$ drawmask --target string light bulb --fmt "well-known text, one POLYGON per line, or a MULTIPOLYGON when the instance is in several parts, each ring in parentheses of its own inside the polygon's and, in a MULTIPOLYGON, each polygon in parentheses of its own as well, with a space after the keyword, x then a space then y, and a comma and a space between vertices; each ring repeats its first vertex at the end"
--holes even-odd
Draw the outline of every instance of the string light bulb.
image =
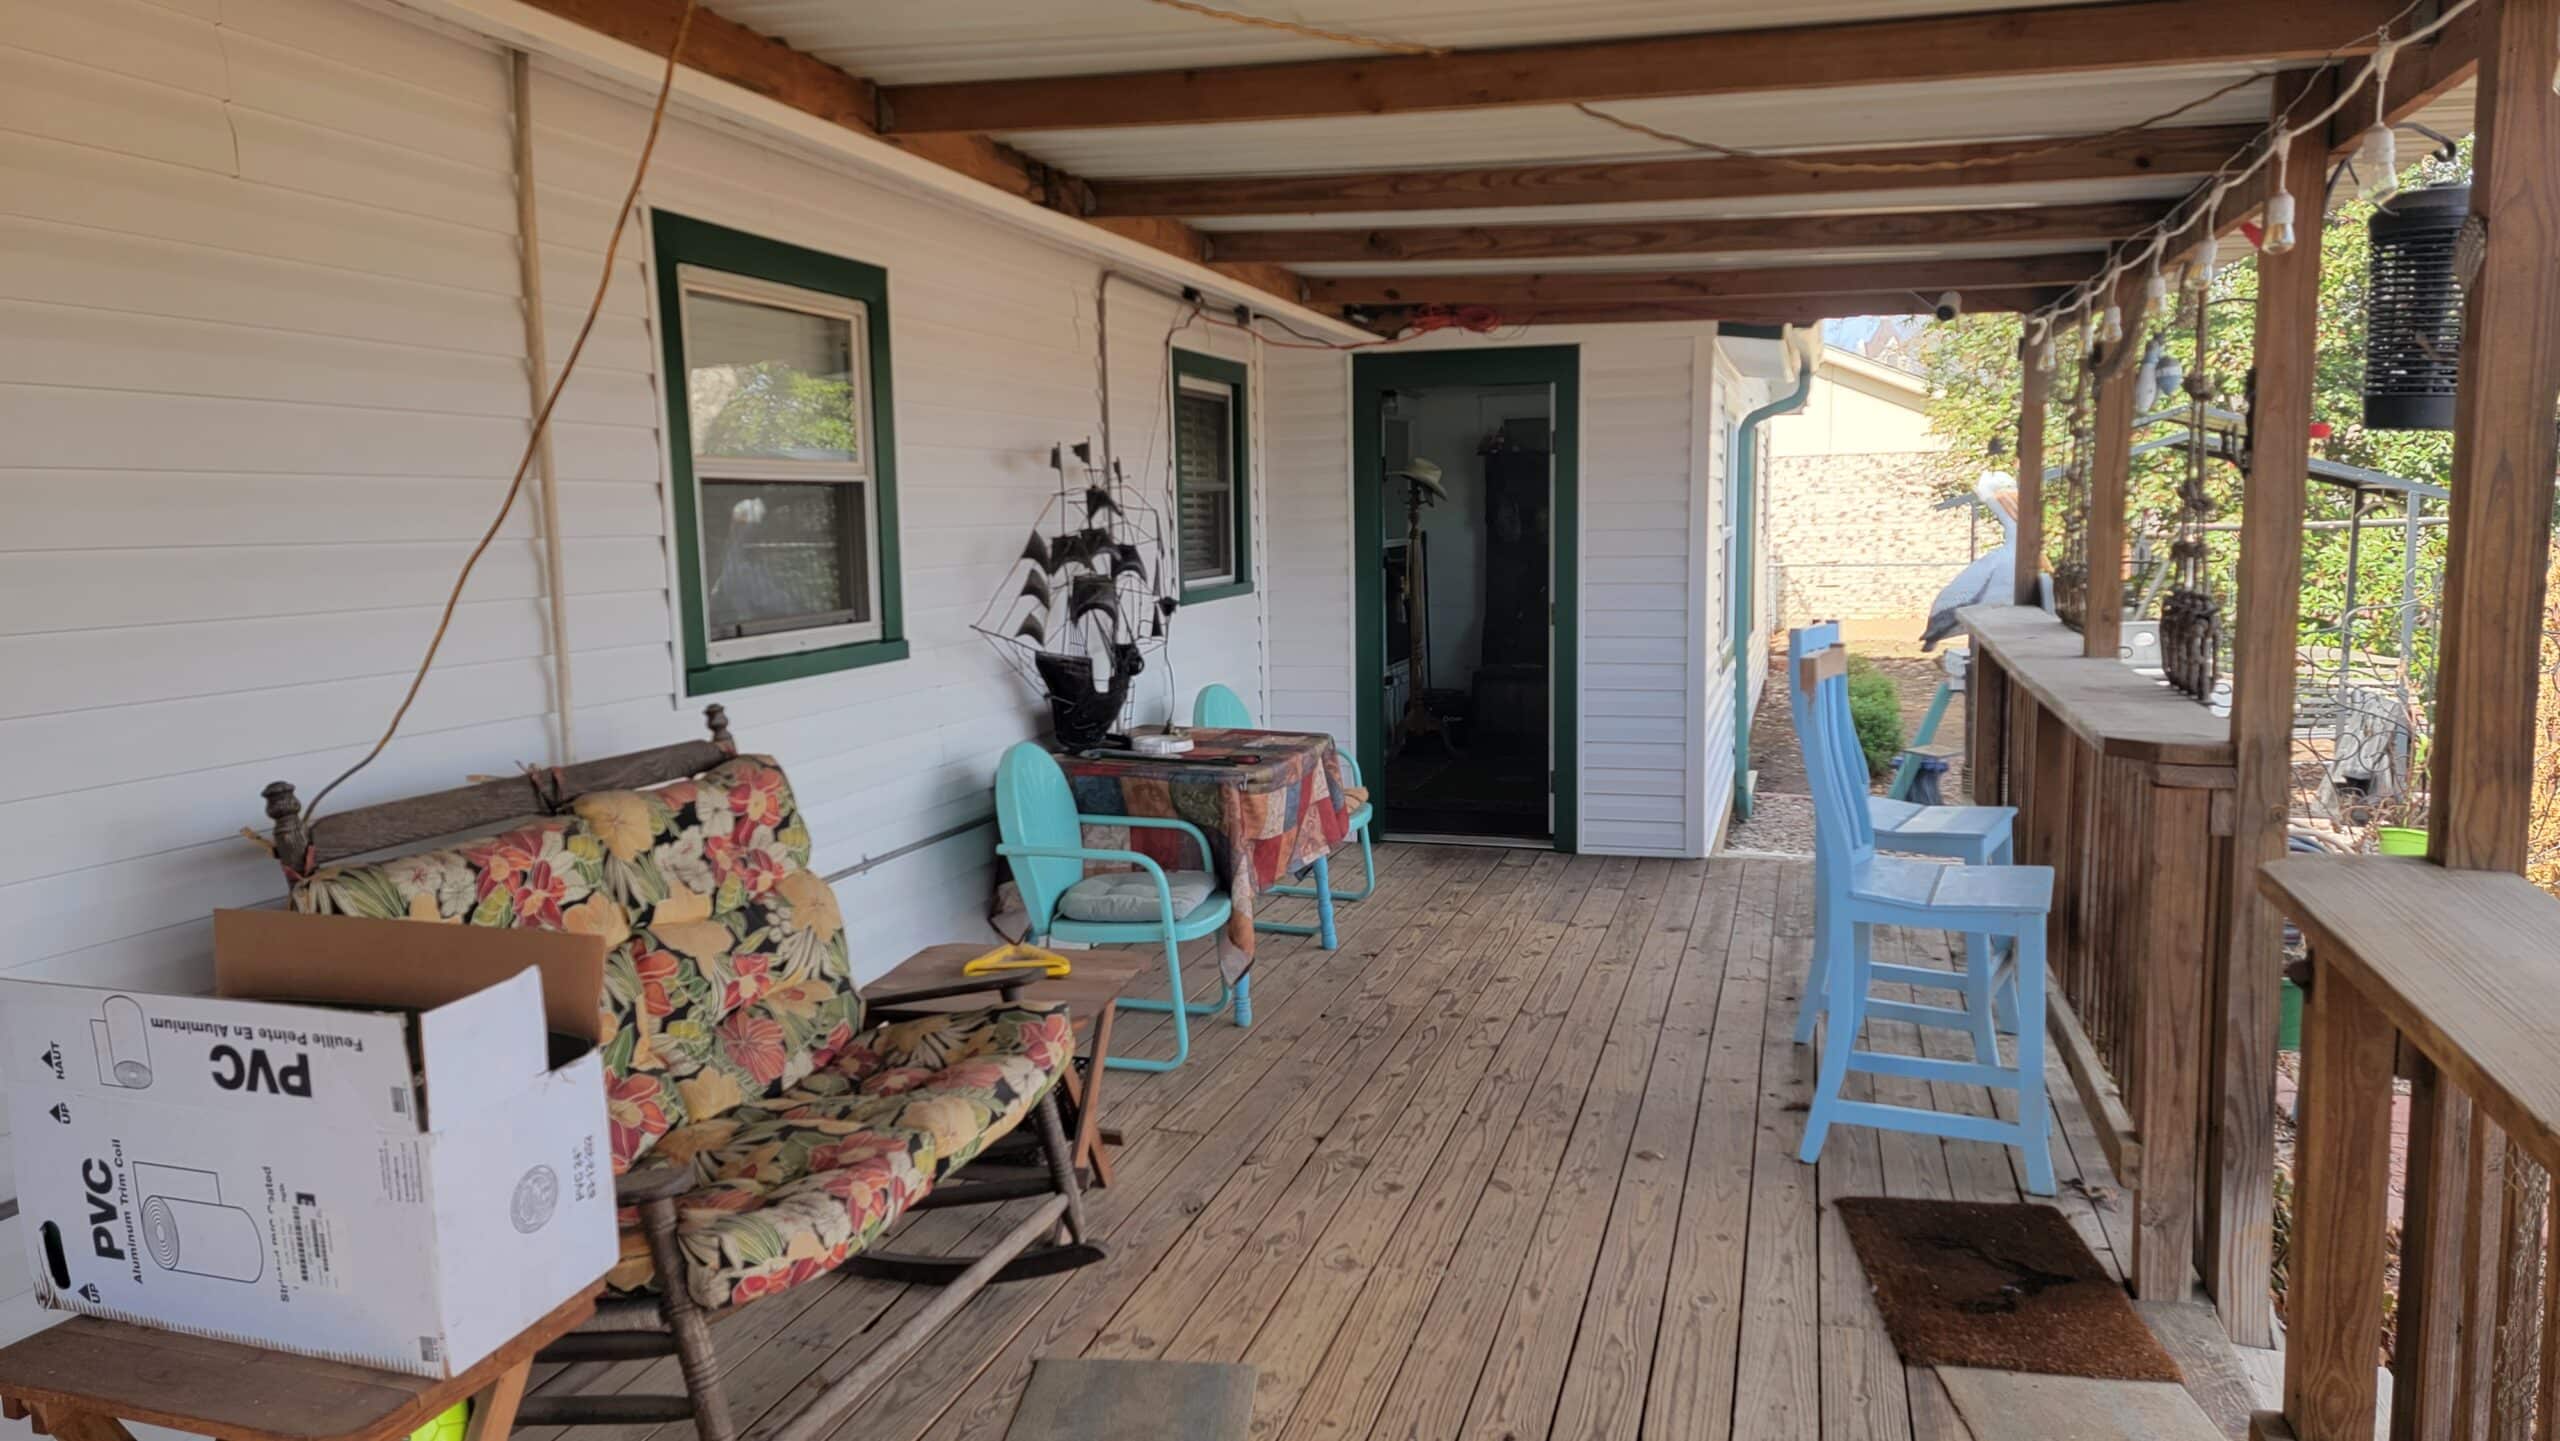
POLYGON ((2147 307, 2154 311, 2161 309, 2168 293, 2167 283, 2155 257, 2147 273, 2144 286, 2144 294, 2147 307))
POLYGON ((2120 305, 2112 301, 2105 306, 2100 322, 2098 336, 2100 343, 2108 345, 2119 343, 2125 337, 2120 305))
POLYGON ((2295 222, 2296 206, 2295 197, 2289 190, 2278 188, 2270 196, 2266 204, 2264 228, 2260 245, 2261 253, 2268 255, 2283 255, 2293 250, 2297 241, 2295 222))
POLYGON ((2364 198, 2378 205, 2385 204, 2399 193, 2395 133, 2388 124, 2377 122, 2364 133, 2353 162, 2364 198))

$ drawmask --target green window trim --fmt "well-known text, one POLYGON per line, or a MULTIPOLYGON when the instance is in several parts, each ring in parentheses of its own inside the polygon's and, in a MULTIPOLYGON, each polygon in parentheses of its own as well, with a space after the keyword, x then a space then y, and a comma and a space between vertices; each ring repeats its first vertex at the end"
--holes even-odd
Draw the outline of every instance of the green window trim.
POLYGON ((651 220, 680 592, 680 614, 687 695, 698 696, 903 660, 911 654, 903 623, 887 272, 882 268, 664 211, 652 211, 651 220), (682 266, 692 266, 857 301, 864 306, 867 353, 869 486, 876 530, 879 637, 823 648, 717 662, 709 657, 701 558, 701 532, 684 348, 682 266))
POLYGON ((1230 391, 1230 435, 1234 566, 1232 578, 1204 585, 1180 584, 1179 597, 1185 606, 1253 594, 1251 450, 1248 415, 1249 371, 1243 363, 1176 348, 1172 353, 1167 426, 1173 437, 1172 472, 1175 479, 1174 514, 1168 517, 1177 577, 1181 577, 1180 536, 1180 428, 1174 416, 1182 381, 1187 378, 1223 385, 1230 391))

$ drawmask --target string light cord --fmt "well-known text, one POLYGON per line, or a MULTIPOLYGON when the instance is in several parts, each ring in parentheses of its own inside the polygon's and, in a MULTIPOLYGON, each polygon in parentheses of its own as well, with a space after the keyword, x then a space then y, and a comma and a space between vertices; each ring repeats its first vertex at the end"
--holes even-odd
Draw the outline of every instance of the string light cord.
POLYGON ((2078 136, 2027 149, 1926 161, 1884 161, 1864 162, 1808 161, 1786 154, 1736 147, 1664 130, 1599 109, 1587 102, 1576 102, 1573 108, 1588 117, 1649 138, 1732 159, 1761 162, 1808 174, 1895 174, 1949 172, 2005 166, 2135 137, 2269 77, 2269 73, 2253 71, 2208 93, 2141 120, 2093 135, 2078 136))
POLYGON ((1267 29, 1301 37, 1407 55, 1438 56, 1450 53, 1448 48, 1326 29, 1297 22, 1216 8, 1193 0, 1150 0, 1155 4, 1174 10, 1249 27, 1267 29))
POLYGON ((671 44, 645 138, 605 252, 597 287, 575 339, 532 424, 522 454, 498 510, 462 564, 444 604, 432 636, 403 697, 381 736, 363 756, 320 789, 304 812, 305 832, 318 821, 321 804, 337 789, 376 760, 392 742, 419 695, 440 651, 471 575, 504 526, 524 488, 537 449, 598 321, 615 272, 616 260, 661 133, 680 59, 701 0, 686 0, 671 44))
MULTIPOLYGON (((2271 162, 2278 164, 2293 140, 2326 126, 2370 81, 2377 82, 2377 116, 2380 97, 2379 82, 2399 51, 2431 38, 2477 4, 2477 0, 2456 0, 2428 21, 2395 38, 2389 31, 2420 9, 2426 0, 2414 0, 2377 30, 2378 45, 2359 70, 2316 113, 2295 124, 2291 115, 2303 97, 2298 96, 2246 147, 2216 171, 2211 180, 2185 198, 2147 232, 2148 238, 2136 237, 2111 248, 2109 263, 2098 273, 2035 313, 2034 318, 2054 320, 2085 313, 2136 267, 2156 261, 2176 239, 2218 214, 2222 200, 2271 162)), ((2330 64, 2340 58, 2340 51, 2331 51, 2330 64)))

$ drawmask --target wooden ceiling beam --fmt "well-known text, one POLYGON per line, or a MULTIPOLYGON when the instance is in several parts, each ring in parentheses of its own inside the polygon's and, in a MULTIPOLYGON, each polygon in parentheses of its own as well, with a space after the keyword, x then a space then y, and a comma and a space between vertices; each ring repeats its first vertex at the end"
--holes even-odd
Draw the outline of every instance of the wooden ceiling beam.
POLYGON ((1489 305, 1505 307, 1758 299, 1851 292, 1896 293, 1903 298, 1902 314, 1924 309, 1936 292, 1951 289, 1967 292, 2045 288, 2081 280, 2097 266, 2094 252, 2031 257, 1642 272, 1584 271, 1563 272, 1307 277, 1309 303, 1344 305, 1489 305))
POLYGON ((1456 208, 1494 208, 1831 196, 1976 186, 2209 175, 2258 133, 2256 124, 2152 129, 2128 135, 1855 149, 1764 157, 1716 157, 1552 163, 1526 166, 1267 176, 1090 181, 1088 215, 1196 217, 1378 212, 1419 213, 1456 208))
POLYGON ((2078 5, 1399 56, 888 86, 879 89, 881 129, 896 134, 984 133, 1275 120, 1755 93, 1925 82, 1969 82, 2164 67, 2318 61, 2339 49, 2355 54, 2406 0, 2126 0, 2124 4, 2078 5))
POLYGON ((2138 201, 2059 206, 1921 210, 1697 220, 1663 220, 1222 232, 1208 233, 1209 253, 1221 261, 1310 262, 1517 260, 1928 246, 2111 241, 2154 223, 2168 212, 2165 202, 2138 201))
MULTIPOLYGON (((980 135, 890 136, 877 129, 878 88, 871 82, 718 15, 707 4, 696 10, 682 60, 686 67, 866 137, 879 139, 1015 196, 1082 219, 1096 210, 1087 182, 980 135)), ((685 0, 526 0, 536 8, 662 57, 674 42, 685 0)), ((1187 260, 1207 262, 1206 245, 1196 229, 1176 221, 1163 220, 1110 229, 1187 260)), ((1294 274, 1274 265, 1244 263, 1214 267, 1239 283, 1296 303, 1302 291, 1294 274)))
MULTIPOLYGON (((1814 324, 1826 319, 1919 313, 1920 307, 1907 290, 1841 292, 1793 297, 1631 302, 1579 301, 1499 307, 1505 325, 1695 322, 1710 321, 1734 324, 1814 324)), ((1968 296, 1968 307, 1981 311, 2026 311, 2060 296, 2057 289, 1984 292, 1978 305, 1968 296)), ((1352 307, 1351 315, 1383 333, 1392 334, 1412 315, 1407 308, 1352 307)))

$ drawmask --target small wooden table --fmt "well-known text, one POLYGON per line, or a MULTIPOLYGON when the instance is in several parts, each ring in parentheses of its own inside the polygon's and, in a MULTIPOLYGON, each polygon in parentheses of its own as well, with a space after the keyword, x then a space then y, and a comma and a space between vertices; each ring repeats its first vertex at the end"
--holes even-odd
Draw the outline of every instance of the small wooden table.
MULTIPOLYGON (((1012 973, 1032 978, 1019 994, 1027 1002, 1066 1006, 1075 1035, 1086 1050, 1080 1066, 1070 1065, 1064 1082, 1073 1109, 1074 1161, 1104 1187, 1111 1183, 1111 1165, 1105 1143, 1120 1139, 1102 1129, 1100 1089, 1119 998, 1145 967, 1163 965, 1159 953, 1124 949, 1062 951, 1073 967, 1068 978, 1046 979, 1033 972, 1012 973)), ((971 980, 997 982, 1002 975, 965 977, 961 967, 990 948, 968 942, 931 946, 910 957, 871 985, 883 993, 952 985, 971 980)), ((991 993, 976 993, 898 1004, 900 1010, 953 1011, 981 1009, 991 1003, 991 993)))
POLYGON ((557 1308, 458 1377, 436 1380, 80 1315, 0 1349, 0 1415, 32 1421, 37 1431, 61 1441, 133 1441, 123 1422, 136 1421, 234 1441, 399 1441, 461 1400, 473 1401, 466 1441, 502 1441, 512 1428, 536 1352, 582 1324, 594 1311, 600 1282, 557 1308))

